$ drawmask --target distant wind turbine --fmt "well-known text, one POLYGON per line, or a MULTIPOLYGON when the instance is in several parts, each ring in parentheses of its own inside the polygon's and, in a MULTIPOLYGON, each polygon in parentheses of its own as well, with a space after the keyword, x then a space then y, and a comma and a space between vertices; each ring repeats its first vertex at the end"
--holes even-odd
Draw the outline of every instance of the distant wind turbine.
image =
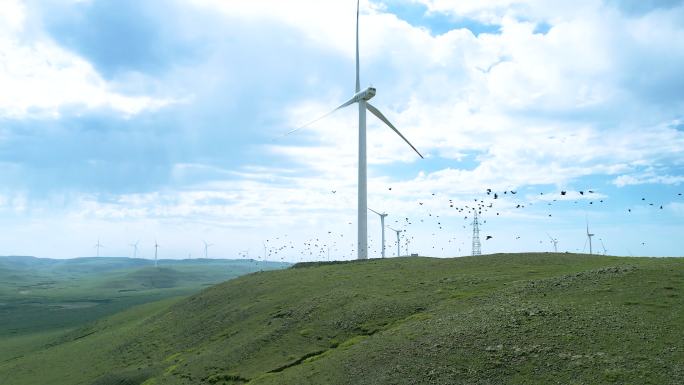
POLYGON ((155 239, 155 255, 154 264, 155 268, 158 267, 158 249, 160 246, 155 239))
POLYGON ((211 244, 206 241, 203 241, 205 247, 204 248, 204 253, 205 259, 208 259, 208 248, 214 245, 215 244, 211 244))
POLYGON ((396 232, 397 240, 397 256, 398 258, 401 254, 400 253, 400 233, 404 230, 398 230, 394 229, 391 227, 387 226, 387 227, 396 232))
POLYGON ((555 253, 559 252, 557 250, 558 239, 556 238, 550 237, 552 236, 547 233, 547 235, 550 239, 554 246, 554 251, 555 253))
POLYGON ((139 241, 134 242, 136 243, 129 244, 129 246, 133 247, 133 257, 134 259, 137 258, 137 254, 139 241))
POLYGON ((587 239, 585 242, 585 246, 584 246, 585 248, 588 240, 589 248, 589 254, 591 255, 593 254, 592 243, 592 237, 596 235, 594 234, 589 232, 589 229, 588 220, 587 218, 586 227, 586 231, 587 239))
POLYGON ((602 238, 599 238, 603 250, 603 254, 604 256, 607 255, 607 251, 603 242, 602 238))
POLYGON ((101 244, 99 238, 97 242, 97 244, 93 247, 95 247, 97 251, 96 252, 96 256, 99 257, 100 255, 100 248, 104 248, 105 247, 101 244))
POLYGON ((385 230, 384 219, 389 215, 386 213, 380 213, 372 209, 368 208, 368 210, 369 210, 376 214, 380 216, 381 224, 382 235, 381 238, 381 254, 382 258, 385 258, 385 230))
POLYGON ((358 196, 357 219, 358 223, 357 244, 357 259, 368 259, 367 209, 367 172, 366 139, 366 109, 374 115, 390 128, 398 135, 423 159, 422 155, 377 108, 367 102, 376 95, 376 88, 369 87, 362 91, 360 87, 359 42, 359 0, 357 0, 356 25, 356 73, 355 94, 347 101, 328 113, 312 121, 289 132, 286 135, 290 134, 296 131, 322 119, 338 110, 358 102, 359 110, 359 142, 358 165, 358 196))

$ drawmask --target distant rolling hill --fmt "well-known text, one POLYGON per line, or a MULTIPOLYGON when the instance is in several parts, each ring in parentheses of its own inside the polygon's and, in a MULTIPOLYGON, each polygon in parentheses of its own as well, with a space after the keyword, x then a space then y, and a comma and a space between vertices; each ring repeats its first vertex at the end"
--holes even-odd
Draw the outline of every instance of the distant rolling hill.
POLYGON ((159 385, 172 384, 570 384, 630 383, 639 384, 684 384, 684 259, 626 258, 563 254, 503 254, 452 259, 403 258, 332 264, 310 264, 284 270, 255 273, 225 282, 183 299, 157 302, 136 307, 57 336, 39 350, 0 361, 0 383, 9 385, 32 384, 159 385))
MULTIPOLYGON (((25 335, 75 327, 136 305, 166 298, 191 294, 209 286, 255 271, 278 269, 290 266, 285 263, 248 260, 207 259, 177 260, 160 260, 158 269, 154 267, 153 261, 142 259, 102 257, 98 258, 54 259, 27 257, 0 257, 0 346, 4 343, 3 337, 25 335)), ((4 354, 0 350, 0 361, 4 354)))

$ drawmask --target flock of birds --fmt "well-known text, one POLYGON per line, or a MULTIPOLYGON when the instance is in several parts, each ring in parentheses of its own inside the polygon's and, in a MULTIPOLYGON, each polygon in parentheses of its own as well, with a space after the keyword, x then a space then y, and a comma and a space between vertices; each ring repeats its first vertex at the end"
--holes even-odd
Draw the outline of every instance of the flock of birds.
MULTIPOLYGON (((541 192, 534 196, 527 195, 524 199, 516 190, 495 191, 487 188, 479 198, 472 198, 468 201, 459 201, 431 192, 427 199, 415 201, 416 207, 408 211, 419 214, 409 217, 392 215, 396 218, 388 227, 401 231, 403 236, 400 247, 407 252, 416 239, 411 230, 417 226, 428 226, 429 232, 433 238, 432 246, 433 252, 439 247, 444 253, 444 246, 437 246, 437 238, 446 239, 447 251, 463 253, 471 250, 465 249, 465 241, 458 244, 458 238, 452 237, 457 231, 469 233, 475 216, 480 224, 485 225, 488 217, 497 217, 535 206, 544 206, 544 215, 552 219, 554 207, 562 204, 585 205, 584 209, 605 205, 606 197, 594 190, 563 190, 545 194, 541 192), (453 217, 462 219, 461 229, 453 228, 453 217)), ((346 255, 355 255, 356 239, 342 232, 329 231, 302 241, 295 241, 286 234, 265 240, 263 244, 264 250, 262 258, 269 260, 290 260, 297 258, 301 261, 321 261, 330 260, 331 256, 346 255)), ((651 207, 655 210, 664 210, 663 204, 647 201, 646 197, 643 197, 632 206, 624 209, 628 215, 636 205, 651 207)), ((392 240, 391 231, 386 237, 385 249, 388 256, 395 255, 397 241, 392 240)), ((379 250, 374 237, 369 237, 369 251, 379 250)), ((493 239, 495 235, 484 233, 481 237, 486 241, 493 239)), ((522 235, 514 234, 514 240, 520 240, 522 235)), ((331 190, 332 195, 336 194, 338 190, 331 190)), ((552 242, 558 241, 549 236, 552 242)), ((392 187, 387 187, 388 191, 392 191, 392 187)), ((677 193, 680 198, 683 193, 677 193)))
MULTIPOLYGON (((520 194, 514 190, 496 191, 487 188, 480 197, 461 201, 431 193, 425 199, 415 201, 416 206, 405 211, 414 213, 413 217, 392 215, 393 220, 388 227, 402 234, 400 247, 406 255, 415 241, 416 226, 427 228, 430 235, 431 250, 424 254, 434 253, 438 251, 451 253, 470 254, 470 249, 466 247, 466 242, 470 245, 471 228, 477 215, 479 224, 487 225, 487 218, 503 216, 535 206, 543 206, 543 216, 553 217, 553 208, 561 204, 586 205, 584 209, 601 206, 607 203, 604 196, 594 190, 560 191, 549 193, 540 192, 535 196, 520 194), (454 219, 460 219, 462 223, 454 227, 454 219), (458 233, 464 236, 459 243, 458 233)), ((286 234, 268 239, 263 242, 263 252, 254 261, 263 260, 300 261, 325 261, 340 257, 345 258, 355 253, 356 241, 355 236, 349 236, 353 222, 348 222, 348 233, 328 230, 316 236, 298 242, 286 234)), ((649 201, 643 196, 631 206, 624 209, 629 216, 637 205, 659 211, 664 210, 664 204, 657 202, 649 201)), ((385 251, 387 256, 396 255, 397 242, 389 231, 386 235, 385 251)), ((380 253, 379 241, 372 235, 368 241, 369 251, 380 253)), ((204 241, 204 257, 208 259, 208 248, 214 245, 204 241)), ((495 238, 493 234, 484 234, 480 237, 486 242, 495 238)), ((133 256, 137 256, 138 242, 130 245, 133 249, 133 256)), ((238 256, 249 259, 249 251, 241 251, 238 256)), ((519 234, 513 234, 513 239, 517 241, 523 237, 519 234)), ((104 247, 99 241, 95 246, 99 254, 100 248, 104 247)), ((549 235, 552 244, 558 241, 549 235)), ((155 241, 155 252, 160 245, 155 241)), ((336 194, 337 190, 331 190, 332 195, 336 194)), ((682 197, 683 193, 677 193, 677 197, 682 197)), ((540 245, 546 240, 539 240, 540 245)), ((371 227, 371 234, 375 233, 371 227)))

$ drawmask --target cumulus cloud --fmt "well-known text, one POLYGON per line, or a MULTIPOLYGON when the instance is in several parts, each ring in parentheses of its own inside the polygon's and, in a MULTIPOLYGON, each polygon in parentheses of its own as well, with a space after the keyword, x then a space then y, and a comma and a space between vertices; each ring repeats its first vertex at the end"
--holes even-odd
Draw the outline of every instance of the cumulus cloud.
MULTIPOLYGON (((682 39, 668 39, 663 36, 679 36, 683 28, 669 13, 627 18, 615 9, 595 1, 581 2, 570 14, 534 1, 470 2, 433 1, 427 4, 433 12, 450 12, 466 17, 476 14, 502 14, 495 21, 501 24, 501 33, 475 36, 463 28, 442 35, 433 36, 379 10, 371 9, 361 17, 366 34, 362 36, 362 74, 379 75, 378 95, 373 102, 422 150, 431 156, 460 160, 468 153, 476 153, 479 167, 472 171, 456 173, 480 188, 486 185, 522 186, 532 184, 567 184, 578 178, 594 175, 615 175, 639 166, 677 159, 684 140, 682 133, 667 126, 680 112, 684 96, 680 92, 664 102, 644 97, 644 86, 669 89, 668 83, 683 78, 669 71, 672 62, 684 63, 682 39), (546 34, 536 33, 534 22, 526 21, 536 14, 555 22, 546 34), (647 73, 635 67, 636 56, 645 57, 651 67, 647 73), (659 43, 677 46, 664 52, 659 43), (384 69, 384 75, 374 70, 374 66, 384 69), (649 33, 644 25, 654 25, 649 33)), ((352 167, 355 149, 353 137, 348 136, 355 121, 333 116, 312 128, 314 146, 277 149, 297 162, 307 162, 314 169, 352 167)), ((416 162, 403 143, 369 117, 369 163, 416 162)), ((293 109, 292 126, 315 115, 310 105, 316 104, 319 112, 326 110, 320 101, 304 100, 293 109)), ((303 22, 299 28, 317 28, 303 22)), ((438 172, 435 177, 450 173, 438 172)))
POLYGON ((142 95, 125 95, 112 90, 113 87, 102 78, 89 62, 59 46, 47 36, 37 33, 25 33, 26 9, 22 2, 12 0, 2 3, 0 10, 0 94, 0 116, 7 118, 20 118, 28 116, 45 116, 58 117, 63 110, 79 111, 97 109, 112 110, 127 116, 131 116, 146 110, 156 110, 169 104, 173 101, 142 95))

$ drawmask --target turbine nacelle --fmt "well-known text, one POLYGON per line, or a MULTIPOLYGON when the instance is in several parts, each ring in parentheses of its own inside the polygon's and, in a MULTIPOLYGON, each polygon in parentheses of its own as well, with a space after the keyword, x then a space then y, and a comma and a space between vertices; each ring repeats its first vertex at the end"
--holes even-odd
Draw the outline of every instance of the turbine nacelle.
POLYGON ((353 98, 352 99, 356 102, 363 100, 367 101, 373 98, 376 94, 376 89, 372 87, 368 87, 368 88, 355 94, 353 98))

